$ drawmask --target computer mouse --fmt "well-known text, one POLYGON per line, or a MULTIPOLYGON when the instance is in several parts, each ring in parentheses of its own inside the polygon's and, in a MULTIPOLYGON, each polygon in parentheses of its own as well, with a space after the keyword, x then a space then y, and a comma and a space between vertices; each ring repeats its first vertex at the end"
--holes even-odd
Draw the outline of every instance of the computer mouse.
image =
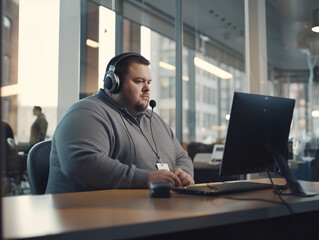
POLYGON ((164 198, 171 197, 171 191, 172 187, 170 183, 158 182, 154 182, 150 183, 150 195, 151 197, 164 198))

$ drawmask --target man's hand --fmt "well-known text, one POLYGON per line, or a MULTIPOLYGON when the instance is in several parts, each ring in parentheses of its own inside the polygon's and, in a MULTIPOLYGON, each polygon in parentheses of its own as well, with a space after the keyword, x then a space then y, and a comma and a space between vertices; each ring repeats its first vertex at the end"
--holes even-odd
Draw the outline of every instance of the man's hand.
POLYGON ((147 185, 149 187, 151 182, 167 182, 171 184, 173 188, 174 187, 181 187, 182 185, 180 178, 177 175, 170 171, 166 170, 158 170, 150 172, 149 173, 147 185))
POLYGON ((183 186, 187 186, 195 184, 194 183, 194 179, 186 172, 179 168, 174 168, 172 171, 179 179, 181 181, 181 185, 183 186))

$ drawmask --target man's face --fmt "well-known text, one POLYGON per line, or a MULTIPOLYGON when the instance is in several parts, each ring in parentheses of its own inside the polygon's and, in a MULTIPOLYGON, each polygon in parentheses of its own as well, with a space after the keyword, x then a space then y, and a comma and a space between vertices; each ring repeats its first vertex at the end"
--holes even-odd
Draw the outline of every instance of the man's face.
POLYGON ((145 65, 138 63, 134 62, 129 65, 127 76, 126 74, 125 78, 121 82, 120 91, 116 97, 119 103, 124 107, 134 116, 138 115, 147 108, 150 96, 150 92, 151 74, 149 67, 145 65))

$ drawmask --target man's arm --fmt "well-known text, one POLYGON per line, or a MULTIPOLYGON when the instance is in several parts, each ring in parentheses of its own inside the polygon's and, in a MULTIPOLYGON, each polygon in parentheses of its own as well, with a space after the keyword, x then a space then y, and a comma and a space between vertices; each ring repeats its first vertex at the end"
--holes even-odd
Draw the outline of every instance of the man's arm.
POLYGON ((165 182, 169 183, 174 187, 181 187, 182 185, 182 183, 180 179, 177 174, 174 173, 174 171, 162 170, 156 170, 158 171, 153 171, 149 173, 147 187, 149 187, 151 182, 165 182))
POLYGON ((55 133, 57 153, 58 154, 62 172, 71 179, 81 185, 94 189, 129 188, 147 188, 148 171, 136 168, 135 165, 129 165, 121 163, 118 159, 114 159, 110 158, 116 141, 111 123, 97 114, 91 108, 71 111, 62 121, 55 133))
POLYGON ((188 173, 189 175, 193 177, 194 176, 194 172, 193 163, 191 159, 186 151, 181 145, 178 140, 174 136, 174 142, 176 154, 176 166, 174 167, 180 168, 184 171, 188 173))
POLYGON ((179 179, 181 183, 183 186, 195 184, 193 178, 194 174, 193 163, 187 152, 183 148, 166 122, 156 114, 154 114, 154 118, 156 116, 158 121, 161 122, 166 129, 168 133, 174 147, 175 153, 175 163, 171 172, 175 174, 179 179))
POLYGON ((181 184, 181 186, 186 186, 193 185, 195 183, 193 177, 191 175, 179 168, 174 168, 172 171, 178 178, 180 180, 181 184))
POLYGON ((182 186, 186 186, 193 185, 194 183, 194 178, 193 180, 194 172, 193 163, 191 159, 188 155, 187 153, 182 147, 178 140, 174 136, 174 141, 176 152, 176 165, 172 172, 178 177, 181 182, 182 186))
POLYGON ((41 118, 40 120, 39 118, 39 124, 38 122, 39 130, 39 136, 38 134, 39 139, 37 140, 42 141, 45 139, 48 126, 48 123, 46 119, 45 118, 41 118))

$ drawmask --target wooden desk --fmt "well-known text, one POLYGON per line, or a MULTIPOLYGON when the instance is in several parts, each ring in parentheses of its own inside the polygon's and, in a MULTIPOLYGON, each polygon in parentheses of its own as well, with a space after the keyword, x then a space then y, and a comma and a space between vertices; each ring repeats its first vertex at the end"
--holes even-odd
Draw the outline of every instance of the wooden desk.
MULTIPOLYGON (((292 221, 287 208, 281 204, 279 198, 270 190, 266 190, 247 193, 234 194, 221 197, 212 197, 185 195, 173 193, 171 198, 149 198, 149 190, 107 190, 89 192, 32 196, 3 197, 3 231, 5 239, 25 239, 29 238, 44 239, 97 239, 142 238, 148 239, 152 236, 163 234, 160 239, 165 239, 175 233, 175 239, 198 236, 201 231, 212 236, 222 236, 226 239, 231 236, 240 238, 241 234, 246 234, 246 240, 252 236, 256 239, 269 239, 262 237, 278 232, 278 228, 286 233, 294 229, 292 221), (286 231, 281 224, 286 223, 288 230, 286 231), (235 200, 228 197, 236 198, 241 200, 235 200), (252 232, 261 236, 252 235, 252 232)), ((311 214, 315 225, 311 225, 309 215, 297 221, 297 228, 310 227, 305 234, 317 233, 317 228, 311 228, 319 225, 319 196, 308 198, 302 198, 290 196, 284 196, 285 201, 289 203, 296 217, 305 214, 311 214)), ((301 182, 306 191, 319 192, 319 182, 301 182)), ((276 183, 284 181, 281 179, 276 179, 276 183)), ((272 234, 270 239, 274 239, 272 234)))

